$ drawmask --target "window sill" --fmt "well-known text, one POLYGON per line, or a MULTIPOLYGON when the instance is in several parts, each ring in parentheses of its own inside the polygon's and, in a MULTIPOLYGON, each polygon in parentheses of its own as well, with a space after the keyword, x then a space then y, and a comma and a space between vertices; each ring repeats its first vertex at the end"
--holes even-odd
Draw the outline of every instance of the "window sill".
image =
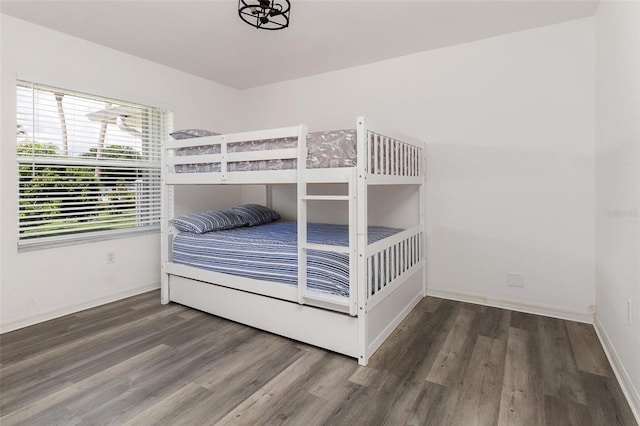
POLYGON ((73 235, 66 238, 60 237, 54 237, 46 240, 42 238, 32 241, 27 240, 18 242, 17 249, 18 253, 40 250, 44 250, 53 248, 106 241, 109 240, 136 237, 155 233, 160 234, 160 225, 156 226, 151 226, 138 230, 107 231, 102 233, 96 232, 81 236, 73 235))

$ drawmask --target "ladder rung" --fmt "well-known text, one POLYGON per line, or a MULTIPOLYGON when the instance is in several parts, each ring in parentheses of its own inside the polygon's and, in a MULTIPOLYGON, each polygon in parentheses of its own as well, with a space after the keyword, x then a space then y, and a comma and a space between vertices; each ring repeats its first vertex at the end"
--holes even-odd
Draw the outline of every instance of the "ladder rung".
POLYGON ((310 249, 322 251, 326 251, 338 253, 349 254, 349 247, 333 245, 322 244, 312 243, 302 243, 302 248, 306 249, 310 249))
POLYGON ((347 307, 350 305, 349 298, 342 296, 317 292, 311 292, 307 290, 302 293, 304 298, 310 300, 334 304, 337 305, 347 307))
POLYGON ((302 197, 303 200, 308 200, 329 201, 348 201, 350 196, 346 195, 307 195, 302 197))

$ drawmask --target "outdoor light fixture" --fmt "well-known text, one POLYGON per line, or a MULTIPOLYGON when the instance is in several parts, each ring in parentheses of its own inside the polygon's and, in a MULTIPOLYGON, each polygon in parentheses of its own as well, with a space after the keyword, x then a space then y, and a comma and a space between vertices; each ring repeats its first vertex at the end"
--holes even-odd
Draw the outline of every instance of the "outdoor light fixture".
POLYGON ((285 28, 289 26, 290 6, 290 0, 239 0, 238 11, 240 18, 247 23, 255 28, 269 30, 277 30, 285 28))

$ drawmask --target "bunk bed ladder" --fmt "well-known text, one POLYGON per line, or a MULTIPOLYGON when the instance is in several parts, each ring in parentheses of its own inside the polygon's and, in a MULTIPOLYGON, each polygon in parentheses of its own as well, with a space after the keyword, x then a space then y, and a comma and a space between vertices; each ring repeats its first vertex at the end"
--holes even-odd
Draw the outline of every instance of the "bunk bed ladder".
POLYGON ((349 313, 350 315, 355 316, 357 312, 355 292, 356 260, 356 245, 357 239, 355 223, 355 171, 349 178, 349 195, 308 195, 308 182, 306 172, 306 126, 301 126, 298 148, 298 159, 297 198, 298 202, 297 209, 298 261, 298 304, 310 304, 349 313), (349 201, 349 247, 313 243, 309 242, 307 237, 308 211, 308 201, 349 201), (350 267, 349 278, 350 298, 311 290, 307 287, 307 250, 314 250, 348 254, 350 267))

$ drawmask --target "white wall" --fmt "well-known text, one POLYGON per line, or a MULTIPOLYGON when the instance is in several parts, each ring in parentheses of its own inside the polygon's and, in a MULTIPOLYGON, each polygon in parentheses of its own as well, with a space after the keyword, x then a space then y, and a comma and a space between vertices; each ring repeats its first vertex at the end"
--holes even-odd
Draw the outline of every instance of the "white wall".
POLYGON ((431 294, 467 298, 519 308, 590 321, 595 298, 594 269, 594 61, 593 18, 588 18, 516 33, 297 80, 246 90, 241 93, 244 115, 253 128, 283 126, 300 122, 309 124, 311 130, 355 127, 355 116, 362 114, 428 142, 428 284, 431 294), (508 271, 525 274, 525 288, 512 288, 505 285, 508 271))
MULTIPOLYGON (((593 161, 594 72, 593 20, 589 18, 522 32, 241 92, 3 15, 2 20, 2 140, 12 140, 15 117, 15 76, 73 89, 165 107, 175 112, 175 127, 204 127, 219 131, 244 130, 306 122, 312 130, 353 127, 356 115, 363 114, 428 141, 428 258, 430 291, 456 297, 478 295, 496 303, 517 301, 521 309, 534 309, 586 319, 594 302, 594 288, 593 161), (506 287, 506 272, 525 273, 525 289, 506 287), (245 120, 237 123, 240 108, 245 120)), ((21 322, 158 283, 158 235, 145 236, 17 254, 15 231, 16 177, 13 145, 2 144, 2 197, 0 202, 2 242, 2 321, 5 325, 21 322), (116 265, 105 264, 106 251, 116 251, 116 265)), ((223 205, 250 201, 254 195, 225 193, 212 195, 212 203, 223 205)))
POLYGON ((636 416, 640 417, 640 197, 640 2, 612 2, 606 1, 601 3, 596 15, 596 237, 596 279, 597 325, 606 336, 626 371, 620 371, 624 387, 626 381, 629 400, 635 406, 636 416), (633 325, 628 324, 627 300, 632 300, 634 321, 633 325))
MULTIPOLYGON (((7 16, 1 15, 0 120, 2 124, 0 154, 0 232, 2 236, 0 243, 0 322, 4 331, 159 286, 160 273, 159 262, 160 256, 159 233, 141 236, 17 253, 17 169, 15 158, 15 129, 16 77, 61 87, 165 108, 173 111, 175 127, 204 127, 219 131, 234 131, 238 101, 237 91, 230 88, 7 16), (106 264, 107 251, 115 251, 115 264, 106 264)), ((234 204, 241 197, 227 192, 211 195, 211 203, 234 204)))

